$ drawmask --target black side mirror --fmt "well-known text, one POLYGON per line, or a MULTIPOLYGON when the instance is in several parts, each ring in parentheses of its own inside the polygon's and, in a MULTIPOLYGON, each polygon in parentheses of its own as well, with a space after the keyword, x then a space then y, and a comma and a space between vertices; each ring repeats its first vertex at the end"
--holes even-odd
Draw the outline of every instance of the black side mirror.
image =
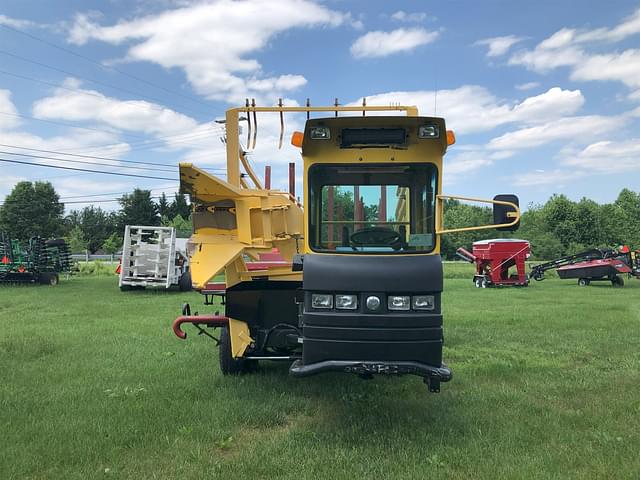
MULTIPOLYGON (((513 222, 517 210, 512 206, 499 204, 493 204, 493 224, 505 224, 513 222)), ((496 195, 493 200, 497 201, 508 202, 519 206, 519 200, 516 195, 508 194, 503 194, 501 195, 496 195)), ((518 222, 512 226, 506 227, 500 227, 496 230, 505 231, 515 231, 519 228, 520 222, 518 218, 518 222)))

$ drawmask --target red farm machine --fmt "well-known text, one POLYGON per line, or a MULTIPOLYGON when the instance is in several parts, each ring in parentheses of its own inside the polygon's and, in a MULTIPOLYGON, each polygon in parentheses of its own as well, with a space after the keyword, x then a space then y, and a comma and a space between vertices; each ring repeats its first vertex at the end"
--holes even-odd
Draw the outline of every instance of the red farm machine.
POLYGON ((617 250, 611 249, 592 249, 546 262, 532 267, 531 272, 531 277, 538 281, 544 280, 546 271, 555 269, 561 279, 577 279, 580 286, 586 286, 595 281, 610 281, 613 287, 624 287, 624 276, 640 278, 640 250, 632 251, 626 245, 617 250))
POLYGON ((476 271, 472 280, 477 288, 486 288, 490 286, 528 286, 529 278, 526 272, 525 261, 529 258, 531 251, 529 242, 525 240, 511 239, 491 239, 473 242, 472 253, 463 248, 458 248, 456 254, 465 261, 475 264, 476 271), (514 266, 516 271, 509 272, 514 266))
POLYGON ((0 283, 37 283, 55 285, 59 282, 59 273, 69 272, 71 268, 71 260, 69 248, 65 241, 61 239, 54 239, 46 241, 39 237, 32 237, 26 245, 12 238, 0 231, 0 283))

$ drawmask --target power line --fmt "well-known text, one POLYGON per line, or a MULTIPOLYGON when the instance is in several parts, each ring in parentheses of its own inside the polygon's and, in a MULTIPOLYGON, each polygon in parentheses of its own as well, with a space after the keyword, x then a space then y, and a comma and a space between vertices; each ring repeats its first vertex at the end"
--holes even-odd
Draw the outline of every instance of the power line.
POLYGON ((185 98, 202 106, 206 106, 202 101, 195 98, 166 88, 144 79, 131 74, 112 66, 105 66, 100 62, 89 57, 51 42, 19 29, 1 23, 0 26, 25 36, 82 59, 98 66, 104 70, 112 70, 125 76, 141 82, 153 87, 164 91, 171 94, 185 98))
MULTIPOLYGON (((70 153, 59 151, 40 149, 0 143, 0 146, 30 151, 75 157, 118 162, 126 164, 131 164, 148 165, 162 167, 171 167, 171 165, 161 163, 127 160, 105 157, 70 153)), ((127 168, 134 168, 138 169, 174 172, 176 167, 169 169, 164 168, 160 169, 154 169, 143 167, 130 167, 126 165, 103 165, 104 166, 109 166, 127 168)), ((40 156, 0 150, 0 153, 37 158, 52 159, 49 157, 40 156)), ((92 162, 75 161, 62 158, 54 158, 53 160, 65 161, 69 163, 83 163, 91 165, 102 165, 98 163, 92 162)), ((220 168, 204 168, 205 170, 212 171, 224 172, 227 170, 220 168)))
MULTIPOLYGON (((59 197, 60 200, 67 199, 88 198, 105 196, 114 195, 124 195, 132 192, 111 192, 98 194, 88 195, 79 195, 73 196, 59 197)), ((165 188, 158 187, 153 189, 146 189, 152 191, 164 190, 165 188)), ((170 185, 172 186, 165 187, 170 188, 175 187, 175 185, 170 185)), ((177 191, 172 193, 178 193, 177 191)))
MULTIPOLYGON (((1 74, 23 79, 37 83, 72 92, 83 95, 90 96, 103 100, 107 100, 109 98, 99 93, 95 93, 81 89, 69 87, 62 85, 38 79, 33 77, 4 70, 0 70, 1 74)), ((158 105, 145 102, 150 109, 156 111, 163 112, 170 109, 158 105)), ((134 103, 136 100, 117 100, 124 103, 128 103, 137 108, 146 108, 142 105, 134 103)))
MULTIPOLYGON (((86 169, 81 168, 60 166, 44 164, 39 163, 22 161, 0 158, 0 162, 28 165, 32 166, 43 167, 67 170, 85 172, 110 175, 129 177, 153 179, 162 180, 175 180, 175 178, 159 177, 142 175, 134 174, 128 174, 116 172, 109 172, 86 169)), ((49 158, 49 160, 55 160, 57 159, 49 158)))
MULTIPOLYGON (((49 69, 99 85, 134 95, 154 101, 164 103, 162 99, 124 88, 120 87, 104 82, 90 78, 41 62, 34 60, 0 49, 0 53, 20 60, 29 63, 49 69)), ((192 112, 196 112, 199 114, 210 115, 210 112, 204 113, 204 111, 194 110, 190 107, 180 104, 180 106, 192 112)))
MULTIPOLYGON (((183 140, 191 141, 192 139, 187 137, 186 132, 178 134, 158 137, 154 140, 149 140, 141 135, 136 135, 132 133, 122 132, 117 132, 113 130, 107 130, 96 128, 84 127, 70 123, 60 122, 53 120, 46 120, 42 118, 38 118, 27 115, 23 115, 19 113, 0 112, 0 115, 6 115, 12 117, 25 118, 30 120, 34 120, 38 122, 44 122, 71 128, 78 128, 82 130, 89 130, 102 133, 108 133, 112 135, 120 133, 125 136, 140 138, 144 141, 138 143, 138 145, 152 144, 156 143, 159 145, 153 145, 153 147, 159 146, 163 143, 167 143, 163 140, 170 138, 174 138, 184 136, 184 139, 173 140, 173 143, 183 143, 183 140)), ((197 132, 190 135, 205 135, 207 132, 197 132)), ((120 143, 111 143, 104 146, 115 146, 120 145, 120 143)))
MULTIPOLYGON (((31 158, 44 159, 71 163, 93 165, 108 167, 114 167, 128 169, 146 170, 151 171, 175 172, 176 169, 143 167, 142 166, 120 165, 107 165, 94 162, 79 160, 75 160, 56 157, 50 157, 23 153, 4 151, 6 150, 0 150, 0 154, 5 154, 31 158)), ((119 161, 117 160, 109 160, 112 161, 119 161)))
POLYGON ((145 137, 138 135, 125 132, 120 132, 112 130, 97 129, 95 128, 80 126, 68 123, 50 120, 36 118, 36 117, 20 114, 15 113, 3 112, 0 111, 0 114, 9 116, 22 118, 48 123, 74 128, 86 130, 95 131, 103 133, 116 134, 121 133, 124 135, 140 138, 144 139, 145 137))

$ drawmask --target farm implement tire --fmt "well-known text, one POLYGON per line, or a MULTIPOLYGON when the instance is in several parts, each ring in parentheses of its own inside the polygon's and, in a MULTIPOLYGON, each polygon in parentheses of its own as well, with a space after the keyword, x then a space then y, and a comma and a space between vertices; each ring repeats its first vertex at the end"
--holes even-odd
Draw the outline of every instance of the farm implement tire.
POLYGON ((578 281, 578 285, 582 287, 587 286, 590 284, 590 280, 587 278, 580 278, 578 281))
POLYGON ((58 274, 54 273, 50 273, 46 272, 48 273, 42 273, 39 278, 39 282, 44 285, 56 286, 59 282, 59 278, 58 274))
POLYGON ((612 286, 618 288, 622 288, 624 285, 624 279, 620 276, 618 275, 611 278, 612 286))
POLYGON ((228 326, 222 326, 219 341, 219 357, 220 369, 223 375, 236 375, 244 373, 251 373, 257 370, 257 362, 255 361, 232 357, 231 338, 228 326))
POLYGON ((190 271, 185 271, 180 277, 178 283, 179 290, 183 292, 190 291, 192 290, 192 284, 191 275, 190 271))

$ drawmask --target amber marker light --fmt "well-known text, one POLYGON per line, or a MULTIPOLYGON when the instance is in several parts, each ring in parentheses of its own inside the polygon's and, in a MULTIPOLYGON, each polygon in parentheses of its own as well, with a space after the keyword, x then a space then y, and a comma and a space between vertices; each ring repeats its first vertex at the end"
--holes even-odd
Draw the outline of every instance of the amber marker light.
POLYGON ((455 144, 456 141, 455 134, 453 130, 448 130, 446 131, 447 137, 447 145, 450 145, 448 146, 455 144))
POLYGON ((302 133, 304 132, 296 131, 292 133, 291 144, 297 147, 302 147, 304 134, 302 133))

